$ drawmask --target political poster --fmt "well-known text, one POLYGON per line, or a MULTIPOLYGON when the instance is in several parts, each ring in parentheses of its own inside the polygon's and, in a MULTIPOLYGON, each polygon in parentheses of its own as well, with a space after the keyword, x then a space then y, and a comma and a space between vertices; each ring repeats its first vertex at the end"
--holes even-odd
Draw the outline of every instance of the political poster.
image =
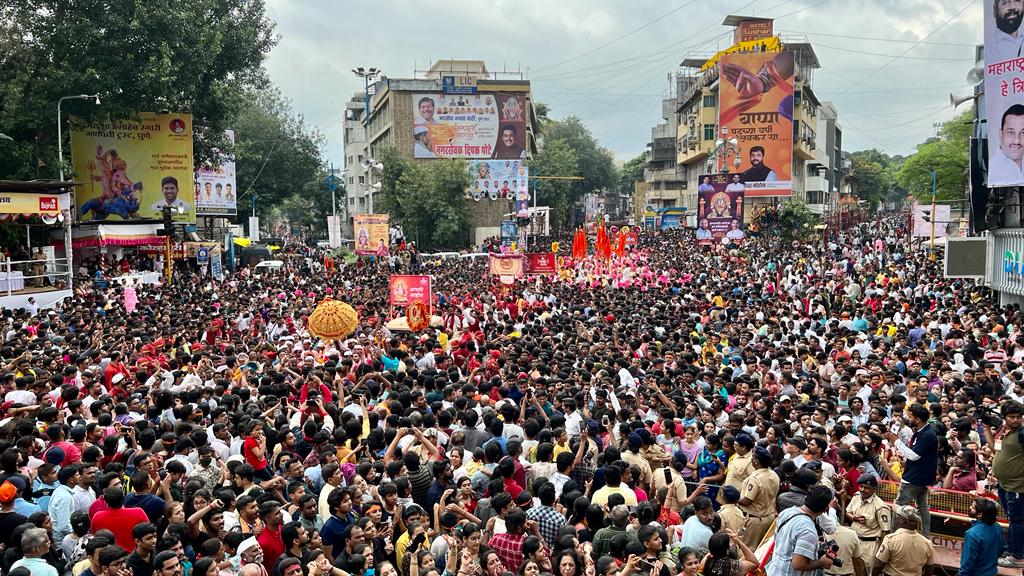
POLYGON ((701 183, 698 187, 698 217, 696 237, 699 243, 705 244, 725 238, 741 242, 745 237, 743 227, 745 186, 738 173, 705 175, 701 177, 701 183))
MULTIPOLYGON (((221 154, 219 166, 203 166, 196 172, 195 188, 196 212, 197 216, 235 216, 237 212, 237 197, 234 156, 221 154)), ((234 145, 234 130, 228 130, 225 135, 230 143, 234 145)))
POLYGON ((1024 156, 1024 58, 1021 53, 1020 30, 1023 18, 1019 2, 984 2, 984 86, 988 141, 988 187, 1004 187, 1024 185, 1024 172, 1021 167, 1024 156))
POLYGON ((536 275, 552 274, 556 273, 556 259, 554 254, 546 252, 540 253, 529 253, 525 254, 525 274, 536 275))
POLYGON ((414 158, 457 158, 526 159, 526 109, 524 96, 517 94, 492 93, 478 94, 414 94, 412 99, 414 124, 413 128, 414 158))
POLYGON ((372 255, 383 256, 388 254, 389 246, 389 218, 387 214, 356 214, 353 219, 354 225, 355 253, 359 255, 372 255))
POLYGON ((432 300, 431 279, 430 275, 392 275, 389 279, 390 293, 390 306, 406 306, 415 302, 422 302, 430 309, 432 300))
POLYGON ((472 181, 467 196, 475 200, 514 200, 518 211, 520 205, 527 208, 530 197, 529 192, 529 169, 522 160, 490 160, 470 161, 469 166, 472 181))
POLYGON ((512 220, 504 220, 500 222, 500 238, 503 246, 509 246, 518 239, 519 235, 517 223, 512 220))
MULTIPOLYGON (((793 79, 795 67, 794 53, 790 51, 775 52, 741 53, 726 54, 722 57, 719 120, 722 131, 720 138, 738 140, 740 165, 735 170, 746 187, 746 197, 789 197, 792 192, 792 164, 794 96, 793 79)), ((718 168, 732 168, 724 165, 718 168)))
POLYGON ((212 253, 210 259, 210 268, 211 276, 218 281, 223 280, 224 276, 221 252, 212 253))
POLYGON ((195 209, 192 134, 192 119, 190 114, 164 114, 140 113, 137 118, 99 121, 87 125, 72 118, 71 148, 76 179, 86 184, 76 189, 77 218, 81 221, 127 221, 162 218, 163 207, 170 206, 176 210, 172 213, 175 221, 195 222, 195 209))

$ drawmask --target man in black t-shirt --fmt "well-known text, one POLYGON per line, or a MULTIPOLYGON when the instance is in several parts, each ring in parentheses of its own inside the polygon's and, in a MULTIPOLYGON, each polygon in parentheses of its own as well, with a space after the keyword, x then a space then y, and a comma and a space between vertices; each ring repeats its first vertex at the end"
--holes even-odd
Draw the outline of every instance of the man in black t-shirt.
POLYGON ((15 484, 9 481, 4 481, 0 486, 0 541, 5 549, 10 547, 14 544, 11 538, 15 528, 29 521, 26 517, 14 511, 14 502, 18 495, 18 489, 15 484))

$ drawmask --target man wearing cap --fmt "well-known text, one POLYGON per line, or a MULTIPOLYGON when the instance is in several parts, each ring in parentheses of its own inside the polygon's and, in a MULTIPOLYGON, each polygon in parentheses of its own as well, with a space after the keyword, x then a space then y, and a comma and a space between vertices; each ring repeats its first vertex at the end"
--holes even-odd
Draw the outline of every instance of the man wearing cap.
POLYGON ((877 553, 874 573, 889 576, 931 576, 934 562, 932 542, 917 531, 921 521, 919 513, 913 506, 903 505, 896 509, 896 522, 897 530, 892 534, 886 535, 879 546, 877 553))
POLYGON ((647 460, 642 454, 642 449, 644 442, 644 433, 651 434, 645 429, 642 428, 634 432, 631 432, 627 437, 627 449, 621 453, 621 459, 631 465, 635 465, 639 467, 641 473, 639 478, 637 479, 645 489, 651 486, 653 479, 653 473, 650 465, 647 460))
POLYGON ((741 496, 743 493, 743 483, 754 471, 751 451, 754 446, 754 440, 749 434, 741 433, 735 437, 734 445, 735 455, 728 461, 726 477, 724 485, 730 485, 735 487, 741 491, 741 496))
POLYGON ((876 552, 880 542, 888 531, 892 522, 891 508, 876 494, 878 479, 875 475, 866 473, 859 476, 858 481, 860 489, 858 493, 853 496, 845 511, 847 520, 858 537, 861 544, 861 558, 867 566, 873 566, 876 552))
POLYGON ((721 520, 721 531, 726 531, 728 528, 739 535, 745 521, 745 516, 743 511, 738 504, 740 500, 740 491, 732 486, 725 486, 722 490, 722 495, 725 502, 718 511, 718 515, 721 520))
POLYGON ((764 447, 756 447, 752 453, 752 461, 754 468, 754 472, 744 480, 740 499, 738 503, 745 516, 743 527, 745 531, 742 535, 743 542, 752 549, 757 547, 771 525, 776 514, 775 503, 780 483, 779 478, 771 469, 771 455, 764 447))

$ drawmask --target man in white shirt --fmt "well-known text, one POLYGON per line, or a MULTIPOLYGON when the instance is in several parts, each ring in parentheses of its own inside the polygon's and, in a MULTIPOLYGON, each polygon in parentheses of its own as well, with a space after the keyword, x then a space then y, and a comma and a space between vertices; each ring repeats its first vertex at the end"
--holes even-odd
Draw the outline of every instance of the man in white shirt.
POLYGON ((1022 158, 1024 158, 1024 105, 1018 104, 1013 104, 1003 113, 1000 128, 998 149, 991 150, 988 182, 990 186, 997 185, 1015 185, 1024 182, 1024 172, 1022 172, 1022 158))
POLYGON ((730 182, 726 188, 726 192, 732 193, 735 192, 742 192, 745 190, 745 186, 743 182, 742 183, 739 174, 733 174, 730 182))
POLYGON ((992 0, 994 7, 993 14, 996 26, 992 32, 985 40, 985 48, 984 61, 988 65, 1017 58, 1021 55, 1022 41, 1024 37, 1018 32, 1024 16, 1024 0, 992 0))

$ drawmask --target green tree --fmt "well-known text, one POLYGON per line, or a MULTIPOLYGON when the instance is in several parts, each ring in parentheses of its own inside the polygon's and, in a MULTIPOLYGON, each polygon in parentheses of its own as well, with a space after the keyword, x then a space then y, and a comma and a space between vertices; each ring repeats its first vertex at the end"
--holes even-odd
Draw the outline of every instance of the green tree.
POLYGON ((582 176, 584 180, 573 182, 568 200, 570 205, 574 205, 587 193, 610 189, 617 185, 617 175, 613 160, 612 154, 598 143, 579 117, 570 116, 562 120, 552 122, 545 134, 545 147, 549 140, 563 140, 575 154, 578 174, 551 174, 531 171, 531 175, 541 175, 564 176, 577 175, 582 176))
POLYGON ((777 232, 779 237, 784 243, 788 243, 805 239, 813 233, 813 225, 817 221, 817 217, 807 206, 804 202, 796 199, 789 199, 779 205, 777 212, 777 232))
POLYGON ((330 213, 330 192, 323 190, 323 163, 320 151, 324 139, 317 130, 306 126, 301 116, 293 112, 289 101, 275 89, 249 92, 247 98, 251 103, 230 121, 235 128, 236 179, 240 192, 238 197, 240 214, 245 213, 253 194, 257 195, 257 212, 262 215, 269 208, 296 194, 305 195, 315 199, 319 217, 330 213))
MULTIPOLYGON (((874 207, 888 196, 892 184, 889 173, 884 163, 870 159, 873 154, 862 154, 858 152, 851 155, 851 174, 855 182, 855 193, 858 198, 868 202, 874 207)), ((868 152, 877 152, 877 150, 865 151, 868 152)))
POLYGON ((635 182, 644 180, 644 170, 647 161, 647 157, 646 153, 642 153, 627 162, 619 172, 619 176, 618 189, 621 194, 632 195, 635 182))
POLYGON ((416 242, 418 249, 425 252, 466 248, 470 241, 469 209, 464 197, 465 191, 471 184, 468 163, 461 160, 442 159, 429 162, 409 162, 398 155, 383 151, 378 157, 385 166, 382 178, 382 195, 384 206, 392 221, 401 225, 406 237, 416 242))
POLYGON ((55 107, 61 96, 100 93, 102 104, 69 100, 62 109, 87 121, 99 117, 130 118, 135 112, 167 110, 192 113, 195 130, 194 153, 196 164, 217 159, 214 148, 227 149, 223 136, 233 114, 246 106, 246 89, 267 84, 262 61, 276 41, 272 24, 265 16, 264 0, 148 0, 144 2, 111 3, 105 0, 8 0, 0 5, 0 127, 17 142, 13 155, 0 150, 0 178, 34 177, 38 166, 43 177, 57 177, 55 107))
MULTIPOLYGON (((578 163, 576 153, 565 140, 548 138, 538 153, 528 161, 531 175, 538 176, 575 176, 578 172, 578 163)), ((536 180, 537 205, 551 207, 551 222, 553 229, 558 230, 567 223, 568 211, 574 187, 571 180, 536 180)))
POLYGON ((941 140, 920 146, 915 153, 903 163, 897 174, 897 182, 920 202, 930 202, 932 190, 932 171, 936 171, 937 200, 942 201, 961 199, 967 186, 968 170, 968 150, 951 141, 941 140))
POLYGON ((926 142, 919 146, 914 154, 901 163, 896 174, 896 182, 907 192, 922 202, 930 202, 932 190, 932 171, 936 172, 937 200, 942 201, 956 200, 962 198, 967 186, 969 175, 969 141, 973 131, 973 110, 969 109, 942 124, 937 138, 929 138, 926 142))

